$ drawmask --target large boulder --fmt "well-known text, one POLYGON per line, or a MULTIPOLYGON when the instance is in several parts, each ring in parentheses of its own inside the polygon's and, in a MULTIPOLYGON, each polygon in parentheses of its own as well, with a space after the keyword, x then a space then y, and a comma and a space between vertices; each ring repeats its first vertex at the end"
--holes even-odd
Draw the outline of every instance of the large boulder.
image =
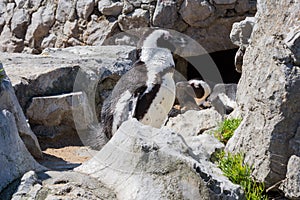
POLYGON ((0 53, 0 59, 5 66, 6 71, 11 80, 20 104, 24 111, 28 108, 32 97, 38 97, 56 95, 79 91, 85 91, 88 96, 92 93, 97 102, 101 104, 102 100, 107 97, 108 93, 112 89, 118 78, 131 68, 136 59, 136 52, 134 47, 124 46, 118 46, 118 49, 114 46, 97 46, 93 47, 71 47, 63 49, 47 49, 40 55, 16 54, 0 53))
POLYGON ((288 161, 292 155, 300 155, 299 143, 300 99, 300 83, 299 64, 296 59, 299 52, 300 39, 299 30, 299 3, 295 1, 281 0, 277 2, 273 2, 266 0, 262 0, 258 2, 257 22, 251 35, 251 41, 244 55, 242 76, 238 85, 237 92, 237 100, 239 113, 243 120, 233 136, 229 141, 226 147, 228 151, 239 152, 244 152, 246 156, 245 161, 252 165, 254 170, 253 175, 258 181, 262 181, 266 183, 266 188, 281 181, 286 177, 288 161))
MULTIPOLYGON (((73 144, 89 144, 87 134, 92 133, 96 136, 97 132, 94 127, 100 119, 100 113, 103 100, 107 97, 120 77, 131 68, 133 63, 136 59, 136 53, 135 48, 127 46, 103 46, 101 47, 72 47, 64 49, 49 49, 44 51, 42 55, 9 54, 6 53, 0 54, 0 58, 5 64, 7 72, 11 78, 19 101, 21 105, 20 112, 22 112, 21 106, 27 115, 35 133, 39 138, 44 147, 51 145, 58 147, 66 145, 66 140, 73 144), (74 113, 77 115, 74 120, 74 113), (83 119, 84 114, 87 118, 83 119), (80 137, 77 136, 80 131, 80 137), (73 91, 78 93, 70 93, 73 91), (82 113, 83 115, 77 114, 82 113)), ((102 143, 106 143, 105 138, 102 143)))
MULTIPOLYGON (((26 120, 26 118, 18 101, 11 83, 7 76, 5 74, 0 76, 0 110, 6 109, 13 113, 14 117, 16 120, 17 131, 25 144, 30 153, 36 158, 40 158, 42 157, 42 153, 37 139, 35 135, 32 131, 29 125, 26 120)), ((0 69, 4 69, 1 63, 0 64, 0 69)))
POLYGON ((91 125, 96 122, 96 116, 94 116, 89 104, 88 98, 84 92, 76 92, 72 93, 54 96, 40 97, 36 97, 32 98, 32 102, 27 110, 27 116, 31 125, 33 131, 38 137, 39 141, 43 148, 50 147, 62 147, 66 145, 82 145, 82 142, 78 134, 78 132, 89 130, 91 125))
POLYGON ((31 155, 28 151, 24 144, 19 135, 17 126, 15 118, 13 114, 7 110, 1 109, 0 116, 0 148, 1 152, 0 157, 0 180, 1 178, 0 185, 0 192, 9 184, 16 179, 20 177, 25 173, 30 170, 44 170, 45 168, 38 164, 31 155))
POLYGON ((243 193, 240 187, 231 183, 228 179, 223 176, 221 171, 213 164, 205 160, 198 160, 196 156, 191 152, 182 137, 167 128, 158 129, 143 125, 135 119, 133 119, 123 123, 111 140, 104 146, 102 150, 98 153, 90 160, 84 163, 74 170, 91 175, 106 185, 116 193, 118 199, 137 199, 162 199, 244 199, 243 193))

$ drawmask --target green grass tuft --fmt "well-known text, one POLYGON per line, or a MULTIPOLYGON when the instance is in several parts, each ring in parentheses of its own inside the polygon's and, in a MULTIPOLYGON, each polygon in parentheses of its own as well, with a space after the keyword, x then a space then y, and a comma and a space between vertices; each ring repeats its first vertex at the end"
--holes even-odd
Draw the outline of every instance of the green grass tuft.
POLYGON ((214 136, 218 139, 225 144, 227 143, 229 139, 233 136, 234 131, 237 129, 240 124, 242 120, 241 118, 238 118, 234 119, 226 119, 220 124, 218 129, 214 132, 214 136))
POLYGON ((251 176, 251 172, 252 170, 250 166, 244 163, 244 154, 240 153, 233 155, 229 153, 227 154, 223 151, 217 155, 218 159, 217 163, 219 167, 223 172, 225 176, 229 178, 229 180, 236 184, 242 185, 241 186, 245 192, 246 198, 248 200, 266 200, 268 199, 267 195, 263 194, 265 193, 265 187, 263 183, 259 183, 255 182, 251 176))

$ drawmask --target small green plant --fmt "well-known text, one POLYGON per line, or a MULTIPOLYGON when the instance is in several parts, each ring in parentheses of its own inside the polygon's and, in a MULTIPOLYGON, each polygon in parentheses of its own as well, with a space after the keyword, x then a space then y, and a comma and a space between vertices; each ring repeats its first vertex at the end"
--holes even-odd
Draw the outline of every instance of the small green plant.
POLYGON ((226 119, 220 124, 218 129, 214 132, 214 136, 218 139, 225 144, 227 143, 229 139, 233 136, 234 131, 237 129, 240 124, 242 120, 241 118, 236 118, 232 119, 226 119))
POLYGON ((226 154, 224 151, 220 151, 217 156, 218 160, 217 163, 219 167, 223 172, 225 176, 229 178, 229 180, 236 184, 242 185, 241 186, 245 192, 246 198, 248 200, 266 200, 268 199, 267 195, 264 194, 265 190, 265 187, 263 183, 256 183, 251 176, 252 168, 248 165, 244 163, 244 154, 240 153, 234 155, 229 153, 226 154))

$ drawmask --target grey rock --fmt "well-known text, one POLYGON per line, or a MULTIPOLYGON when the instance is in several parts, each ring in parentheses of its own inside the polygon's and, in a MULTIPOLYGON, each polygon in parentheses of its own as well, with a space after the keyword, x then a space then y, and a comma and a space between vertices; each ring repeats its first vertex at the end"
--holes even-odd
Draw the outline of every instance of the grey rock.
POLYGON ((83 174, 71 171, 49 171, 36 173, 33 171, 28 171, 22 178, 21 183, 16 191, 13 196, 12 200, 19 200, 48 199, 46 200, 55 199, 64 199, 73 200, 82 199, 80 200, 89 199, 112 200, 117 199, 116 194, 101 183, 95 179, 83 174))
POLYGON ((133 12, 127 15, 120 15, 118 18, 118 23, 122 31, 124 31, 136 28, 148 27, 148 26, 150 22, 150 16, 148 11, 147 10, 139 9, 135 9, 133 12))
POLYGON ((126 46, 118 46, 118 49, 114 46, 101 46, 87 47, 71 47, 63 49, 47 49, 40 55, 11 54, 5 53, 0 53, 0 59, 5 65, 5 69, 11 80, 22 108, 26 110, 32 97, 48 96, 79 91, 84 91, 88 96, 93 94, 97 102, 101 102, 107 95, 106 93, 110 91, 121 75, 130 69, 133 63, 136 59, 136 52, 134 47, 126 46), (99 81, 99 93, 95 91, 99 81), (74 89, 76 80, 79 80, 76 83, 78 87, 74 89))
POLYGON ((205 28, 200 28, 191 26, 186 29, 184 33, 185 34, 192 37, 195 40, 209 53, 220 51, 224 50, 224 46, 225 47, 229 49, 233 49, 236 48, 236 44, 235 46, 230 40, 228 36, 230 33, 232 26, 233 23, 239 20, 245 19, 242 17, 232 17, 228 18, 212 19, 215 17, 212 17, 207 20, 201 21, 200 21, 205 28))
POLYGON ((48 36, 44 38, 41 44, 41 46, 43 49, 47 48, 51 48, 55 47, 55 44, 57 40, 57 36, 53 34, 49 34, 48 36))
POLYGON ((208 101, 210 101, 212 106, 221 114, 223 115, 225 114, 229 114, 237 107, 236 100, 236 96, 237 84, 216 84, 214 87, 212 92, 208 98, 208 101))
POLYGON ((40 142, 44 148, 49 146, 56 147, 60 147, 65 145, 64 141, 68 141, 68 145, 77 145, 86 144, 86 135, 91 126, 98 121, 95 114, 90 107, 89 102, 85 93, 81 92, 67 94, 54 96, 40 97, 34 97, 27 111, 27 116, 35 134, 39 137, 40 142))
POLYGON ((31 22, 32 22, 28 27, 25 38, 29 45, 34 48, 38 50, 40 49, 40 46, 42 41, 44 37, 48 35, 50 29, 54 23, 55 21, 54 13, 55 13, 55 6, 50 3, 43 7, 40 7, 37 11, 32 14, 31 22))
POLYGON ((37 194, 42 187, 40 183, 39 182, 37 175, 35 172, 36 171, 29 171, 25 173, 21 179, 21 183, 20 184, 18 187, 17 191, 13 194, 12 199, 13 200, 32 199, 36 199, 34 198, 38 195, 37 194))
POLYGON ((300 197, 300 157, 296 156, 297 155, 292 155, 289 160, 288 162, 287 169, 286 178, 282 184, 280 185, 280 189, 284 192, 286 197, 290 199, 299 199, 300 197))
POLYGON ((117 21, 111 23, 107 20, 105 19, 101 19, 99 20, 93 20, 88 23, 86 32, 83 35, 83 37, 86 42, 86 44, 91 45, 103 45, 105 42, 107 40, 115 34, 119 32, 118 23, 117 21))
POLYGON ((30 170, 44 170, 45 168, 38 164, 30 154, 26 148, 18 133, 18 129, 13 114, 6 110, 1 109, 0 116, 0 146, 1 150, 0 159, 0 168, 1 166, 0 176, 1 180, 0 185, 0 192, 10 183, 16 179, 20 177, 25 173, 30 170))
POLYGON ((248 12, 250 11, 251 13, 252 9, 252 5, 254 7, 256 7, 256 1, 241 0, 237 0, 236 3, 235 10, 238 14, 248 12))
POLYGON ((233 4, 238 0, 214 0, 212 1, 216 4, 226 5, 227 4, 233 4))
POLYGON ((17 9, 14 13, 13 18, 12 16, 11 30, 15 35, 18 38, 24 39, 29 22, 29 16, 30 18, 28 11, 24 9, 17 9))
POLYGON ((233 43, 238 46, 246 46, 250 43, 249 42, 252 32, 253 28, 256 22, 256 18, 254 17, 246 17, 246 19, 242 21, 234 23, 230 34, 230 38, 233 43))
MULTIPOLYGON (((17 131, 25 144, 27 148, 32 155, 37 158, 41 158, 42 154, 38 141, 36 137, 30 128, 27 122, 24 114, 16 96, 13 88, 11 84, 11 83, 7 77, 5 77, 2 81, 1 79, 0 88, 0 110, 5 110, 3 109, 9 110, 12 114, 13 112, 14 117, 16 120, 17 131)), ((1 62, 0 65, 0 69, 2 69, 3 68, 1 62)))
POLYGON ((296 26, 291 29, 291 30, 287 35, 287 36, 284 41, 285 43, 291 51, 292 51, 293 55, 294 64, 300 66, 300 29, 299 25, 297 28, 296 26))
POLYGON ((22 52, 22 51, 24 48, 24 41, 21 39, 19 39, 14 36, 13 35, 9 27, 6 24, 3 29, 0 36, 0 51, 9 52, 22 52))
POLYGON ((95 157, 79 166, 75 171, 87 174, 95 178, 114 190, 118 199, 143 199, 147 196, 147 199, 236 199, 244 199, 243 193, 239 186, 232 184, 228 179, 221 175, 222 173, 215 165, 207 161, 200 160, 199 162, 190 156, 189 148, 181 137, 167 128, 157 129, 143 125, 136 120, 132 119, 123 123, 114 136, 95 157))
POLYGON ((209 2, 201 0, 202 1, 188 0, 184 0, 183 5, 182 3, 181 8, 179 11, 184 21, 190 25, 195 27, 199 27, 203 26, 203 22, 213 15, 213 14, 215 10, 214 8, 209 2))
POLYGON ((115 194, 112 190, 108 188, 103 184, 91 177, 84 174, 71 171, 60 172, 56 171, 48 171, 44 173, 38 173, 38 177, 42 182, 43 188, 39 192, 37 196, 38 197, 42 195, 45 196, 45 199, 67 199, 69 200, 86 199, 114 200, 117 199, 115 194))
POLYGON ((152 22, 153 20, 153 25, 156 26, 164 28, 172 28, 177 20, 178 16, 177 11, 177 7, 176 3, 172 1, 168 1, 158 0, 157 3, 156 7, 154 12, 152 22))
POLYGON ((130 2, 134 7, 139 8, 141 7, 142 1, 143 0, 128 0, 129 4, 130 2))
POLYGON ((12 19, 14 11, 15 3, 8 2, 5 4, 4 2, 4 6, 2 3, 2 9, 6 10, 6 12, 4 12, 4 18, 6 22, 8 22, 12 19))
POLYGON ((58 20, 58 21, 63 23, 67 21, 70 17, 70 15, 72 12, 74 4, 72 1, 64 0, 59 0, 58 3, 56 11, 55 19, 58 20))
POLYGON ((130 1, 124 0, 124 5, 123 6, 122 13, 126 15, 127 14, 128 14, 134 10, 134 6, 129 2, 130 1))
POLYGON ((76 20, 74 21, 66 21, 64 25, 63 32, 63 34, 69 38, 72 37, 76 37, 79 31, 78 21, 76 20))
POLYGON ((76 7, 77 13, 79 17, 84 19, 85 20, 89 19, 88 18, 92 13, 94 9, 94 0, 77 0, 76 7))
POLYGON ((194 111, 196 110, 191 110, 187 111, 183 114, 177 116, 173 118, 170 118, 166 125, 166 126, 170 128, 177 133, 182 135, 185 138, 191 136, 196 136, 202 133, 207 130, 211 129, 217 126, 222 120, 222 116, 216 111, 212 109, 204 109, 206 110, 194 111))
POLYGON ((122 12, 123 8, 123 3, 121 2, 114 2, 114 3, 109 0, 100 0, 98 3, 98 8, 100 12, 104 15, 113 16, 117 16, 122 12))
POLYGON ((227 0, 198 0, 180 0, 176 1, 166 0, 81 0, 74 1, 60 0, 22 0, 10 1, 0 1, 0 51, 9 52, 21 52, 38 54, 44 49, 48 47, 62 48, 71 46, 86 45, 101 45, 105 39, 121 31, 126 31, 134 28, 154 26, 174 29, 191 37, 201 44, 209 52, 221 51, 236 48, 230 41, 228 35, 233 22, 241 21, 245 16, 254 15, 256 8, 256 1, 240 0, 227 0), (76 29, 67 29, 72 31, 65 35, 65 30, 69 25, 77 20, 76 29), (48 35, 56 35, 55 45, 53 47, 53 40, 49 41, 48 35), (20 15, 20 10, 25 10, 29 15, 20 15))
POLYGON ((287 31, 297 23, 299 18, 299 13, 294 10, 298 8, 296 2, 292 2, 285 0, 280 1, 280 7, 266 0, 258 1, 258 11, 255 17, 260 20, 256 24, 251 37, 251 41, 246 50, 243 61, 243 69, 242 76, 238 85, 237 96, 238 109, 243 120, 240 126, 227 144, 226 149, 235 152, 244 152, 246 155, 245 161, 254 167, 253 176, 259 181, 265 182, 267 188, 285 179, 287 170, 288 161, 292 155, 299 155, 299 138, 298 136, 300 116, 299 112, 300 108, 299 100, 300 94, 300 81, 299 66, 295 65, 293 58, 295 54, 283 44, 287 31), (283 16, 287 10, 292 14, 288 16, 283 16))
POLYGON ((32 98, 32 102, 27 110, 27 116, 31 124, 49 126, 53 126, 66 125, 78 130, 87 129, 89 125, 93 122, 94 118, 91 108, 89 106, 87 97, 85 93, 81 92, 72 93, 54 96, 40 97, 36 97, 32 98), (76 128, 74 122, 74 121, 76 121, 76 128))
MULTIPOLYGON (((196 136, 186 137, 185 140, 188 146, 192 149, 193 153, 199 157, 199 159, 213 160, 215 156, 216 153, 219 152, 225 148, 225 145, 222 143, 217 139, 210 133, 203 133, 203 134, 196 136)), ((204 132, 209 132, 210 130, 206 131, 204 132)))

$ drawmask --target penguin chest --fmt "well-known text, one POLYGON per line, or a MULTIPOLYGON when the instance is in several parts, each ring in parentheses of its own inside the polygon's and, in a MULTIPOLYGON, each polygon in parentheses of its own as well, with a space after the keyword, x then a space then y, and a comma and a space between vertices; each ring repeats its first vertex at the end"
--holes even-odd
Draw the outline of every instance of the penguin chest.
POLYGON ((173 73, 169 72, 171 73, 166 73, 162 78, 162 82, 160 87, 149 108, 147 112, 141 120, 139 121, 143 123, 143 124, 152 126, 156 128, 160 128, 164 124, 173 105, 175 100, 175 83, 173 79, 173 73))

